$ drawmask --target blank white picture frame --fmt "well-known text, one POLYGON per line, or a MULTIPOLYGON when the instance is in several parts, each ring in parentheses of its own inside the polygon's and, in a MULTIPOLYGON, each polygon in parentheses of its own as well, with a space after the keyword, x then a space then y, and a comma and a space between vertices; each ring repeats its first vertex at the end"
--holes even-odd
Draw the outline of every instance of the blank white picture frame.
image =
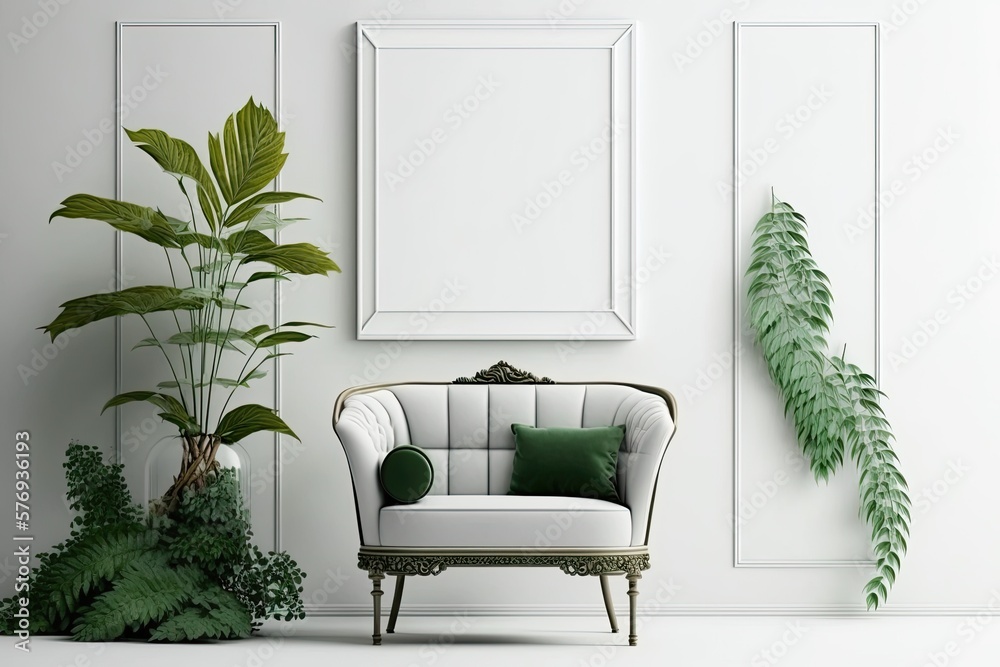
POLYGON ((358 22, 358 134, 357 339, 593 339, 622 340, 635 339, 635 25, 627 21, 566 21, 555 25, 541 21, 395 21, 390 24, 358 22))

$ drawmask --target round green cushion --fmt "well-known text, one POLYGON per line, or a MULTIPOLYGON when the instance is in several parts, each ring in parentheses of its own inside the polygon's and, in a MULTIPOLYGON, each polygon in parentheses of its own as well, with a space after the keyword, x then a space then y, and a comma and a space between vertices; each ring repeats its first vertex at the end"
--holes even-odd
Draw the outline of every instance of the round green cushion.
POLYGON ((386 494, 399 503, 413 503, 424 497, 430 491, 434 477, 433 467, 427 454, 421 448, 410 445, 402 445, 394 448, 387 453, 380 466, 380 482, 386 494))

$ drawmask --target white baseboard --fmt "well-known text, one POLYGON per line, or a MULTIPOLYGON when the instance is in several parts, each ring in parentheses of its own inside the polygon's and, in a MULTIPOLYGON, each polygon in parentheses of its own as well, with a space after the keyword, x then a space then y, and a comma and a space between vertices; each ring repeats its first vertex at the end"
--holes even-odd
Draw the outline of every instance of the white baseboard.
MULTIPOLYGON (((966 616, 984 613, 994 617, 996 610, 983 605, 890 604, 870 613, 861 605, 732 605, 718 604, 684 605, 666 604, 654 609, 643 608, 640 602, 640 615, 645 617, 712 616, 775 616, 876 618, 880 616, 907 617, 942 616, 966 616)), ((560 617, 605 616, 603 605, 468 605, 428 604, 412 605, 404 603, 400 610, 400 616, 443 616, 560 617)), ((373 612, 370 604, 314 604, 304 606, 308 615, 317 617, 332 616, 370 616, 373 612)), ((628 607, 615 607, 620 621, 628 618, 628 607)), ((383 617, 388 615, 388 605, 382 604, 383 617)))

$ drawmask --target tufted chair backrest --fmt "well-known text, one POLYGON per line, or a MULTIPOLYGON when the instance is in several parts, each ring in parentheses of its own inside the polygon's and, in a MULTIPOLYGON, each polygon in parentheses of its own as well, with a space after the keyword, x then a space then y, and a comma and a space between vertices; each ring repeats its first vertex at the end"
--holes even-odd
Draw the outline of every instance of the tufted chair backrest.
POLYGON ((363 544, 372 544, 379 508, 388 501, 377 484, 377 466, 391 448, 409 443, 425 449, 434 466, 435 479, 431 494, 505 494, 509 488, 515 445, 510 424, 519 423, 541 427, 589 427, 625 424, 626 435, 618 456, 617 486, 624 503, 633 511, 633 544, 644 544, 648 536, 648 520, 657 474, 667 445, 673 434, 676 405, 672 396, 663 390, 615 383, 573 384, 463 384, 411 383, 357 388, 346 391, 338 401, 334 421, 350 463, 363 544))
MULTIPOLYGON (((509 425, 516 423, 542 427, 586 427, 624 424, 628 421, 641 425, 640 414, 663 402, 647 393, 626 385, 604 384, 580 385, 511 384, 451 385, 406 384, 393 386, 369 394, 357 395, 347 401, 362 399, 371 410, 383 418, 378 420, 386 451, 392 447, 404 444, 418 445, 427 452, 435 468, 435 483, 430 494, 505 494, 509 488, 515 442, 509 425)), ((627 441, 619 457, 618 488, 623 491, 627 481, 624 473, 631 459, 627 441)), ((626 440, 640 435, 628 429, 626 440)))

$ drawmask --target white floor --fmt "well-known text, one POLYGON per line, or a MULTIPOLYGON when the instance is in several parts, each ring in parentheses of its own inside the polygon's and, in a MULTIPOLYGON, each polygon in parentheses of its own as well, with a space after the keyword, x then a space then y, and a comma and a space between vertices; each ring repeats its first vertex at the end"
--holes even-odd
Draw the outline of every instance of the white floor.
POLYGON ((610 665, 795 667, 945 667, 949 665, 993 667, 1000 663, 1000 623, 986 616, 978 620, 955 617, 782 618, 776 617, 660 617, 644 621, 638 647, 628 647, 626 635, 607 632, 604 619, 595 617, 564 619, 543 618, 449 617, 418 618, 401 616, 396 634, 385 636, 382 647, 371 646, 369 620, 361 618, 312 618, 298 623, 266 625, 260 635, 244 641, 189 645, 151 645, 143 643, 79 644, 65 638, 32 638, 30 655, 15 650, 12 638, 0 638, 0 665, 36 665, 48 667, 136 666, 141 667, 306 667, 310 666, 475 667, 602 667, 610 665))

